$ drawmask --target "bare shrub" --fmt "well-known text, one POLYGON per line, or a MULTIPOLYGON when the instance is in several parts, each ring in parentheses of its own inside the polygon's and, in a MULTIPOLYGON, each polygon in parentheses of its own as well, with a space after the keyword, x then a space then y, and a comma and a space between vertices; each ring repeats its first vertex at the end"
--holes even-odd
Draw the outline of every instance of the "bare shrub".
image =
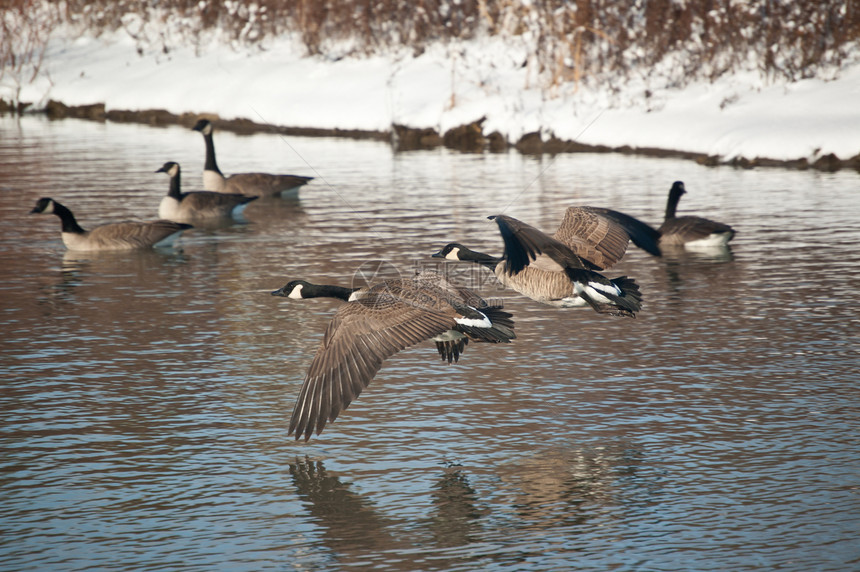
POLYGON ((11 86, 14 90, 11 103, 15 106, 19 105, 20 90, 23 86, 35 80, 41 70, 50 35, 58 21, 57 11, 37 0, 0 0, 0 85, 5 84, 11 86))
MULTIPOLYGON (((787 0, 556 0, 260 0, 249 2, 234 0, 67 0, 47 3, 60 11, 65 22, 77 24, 91 33, 125 30, 143 46, 172 49, 171 42, 200 44, 212 33, 237 45, 264 46, 267 39, 287 34, 299 40, 309 55, 328 57, 361 56, 406 48, 419 55, 429 44, 461 41, 488 35, 515 41, 527 48, 529 64, 551 94, 562 86, 595 83, 619 85, 634 75, 644 77, 660 65, 669 85, 682 85, 694 78, 714 79, 752 61, 767 78, 795 80, 834 72, 852 57, 860 39, 860 15, 857 2, 842 0, 798 2, 787 0)), ((14 16, 11 24, 4 15, 4 69, 15 53, 13 70, 23 56, 37 62, 41 52, 28 46, 41 44, 53 23, 28 20, 31 8, 42 3, 31 0, 0 0, 14 16)))

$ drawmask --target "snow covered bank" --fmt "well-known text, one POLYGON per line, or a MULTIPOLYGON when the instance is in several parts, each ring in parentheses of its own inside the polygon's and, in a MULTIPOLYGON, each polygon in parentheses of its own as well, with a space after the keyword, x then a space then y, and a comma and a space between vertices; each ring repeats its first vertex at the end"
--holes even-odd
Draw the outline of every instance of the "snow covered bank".
MULTIPOLYGON (((245 119, 260 124, 304 128, 389 132, 394 124, 444 133, 455 127, 480 121, 484 136, 496 131, 513 144, 528 134, 539 132, 544 140, 552 138, 589 145, 673 150, 711 157, 720 162, 760 158, 811 163, 828 156, 860 163, 860 63, 842 70, 837 79, 766 83, 756 71, 722 77, 714 83, 697 82, 680 89, 665 88, 646 73, 616 93, 564 83, 552 92, 540 84, 523 48, 491 38, 474 42, 434 46, 415 58, 411 53, 338 60, 304 57, 292 42, 274 39, 263 51, 237 51, 226 46, 186 47, 164 52, 144 52, 125 34, 99 38, 81 37, 70 41, 59 34, 51 40, 40 74, 32 82, 21 85, 19 99, 43 110, 50 99, 71 106, 104 103, 106 110, 165 110, 175 115, 209 113, 224 119, 245 119)), ((0 99, 12 100, 13 85, 0 84, 0 99)))

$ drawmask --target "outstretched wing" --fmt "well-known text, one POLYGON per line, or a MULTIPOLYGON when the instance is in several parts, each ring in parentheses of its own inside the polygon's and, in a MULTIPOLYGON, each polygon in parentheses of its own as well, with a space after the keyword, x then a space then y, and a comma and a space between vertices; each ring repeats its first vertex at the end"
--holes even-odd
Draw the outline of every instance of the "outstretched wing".
POLYGON ((660 235, 659 231, 650 225, 632 216, 610 209, 598 207, 578 207, 586 211, 594 213, 611 220, 623 228, 630 240, 639 248, 654 256, 661 256, 662 254, 658 244, 660 239, 660 235))
POLYGON ((320 433, 328 421, 333 421, 368 385, 387 358, 408 347, 438 335, 454 327, 455 323, 451 316, 401 301, 385 293, 369 295, 340 307, 326 331, 323 340, 310 365, 291 418, 289 434, 295 432, 297 440, 303 436, 307 441, 313 432, 320 433))
POLYGON ((592 263, 600 269, 608 269, 619 261, 624 255, 631 240, 638 246, 655 255, 661 255, 658 246, 659 234, 655 229, 631 216, 615 211, 598 207, 569 207, 558 229, 552 237, 572 249, 576 255, 592 263))
POLYGON ((547 271, 562 272, 565 268, 588 269, 598 269, 597 265, 588 260, 581 258, 569 247, 532 226, 506 215, 494 215, 487 218, 495 220, 499 228, 504 244, 505 273, 511 276, 518 274, 524 268, 530 265, 547 271))

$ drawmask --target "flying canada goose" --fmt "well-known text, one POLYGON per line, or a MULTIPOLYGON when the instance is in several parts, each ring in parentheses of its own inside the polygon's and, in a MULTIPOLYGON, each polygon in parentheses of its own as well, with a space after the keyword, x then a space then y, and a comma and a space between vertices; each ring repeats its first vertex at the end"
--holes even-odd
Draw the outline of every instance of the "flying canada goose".
POLYGON ((248 195, 273 196, 296 196, 299 188, 311 181, 313 177, 293 175, 281 175, 261 173, 241 173, 225 177, 220 170, 216 161, 213 137, 213 127, 210 121, 205 119, 200 119, 192 129, 201 133, 204 139, 206 150, 206 155, 203 174, 203 188, 208 191, 227 193, 236 193, 248 195))
POLYGON ((56 214, 60 219, 62 240, 68 249, 82 251, 101 251, 126 250, 166 246, 171 245, 183 231, 192 228, 192 225, 165 220, 158 220, 150 222, 136 222, 130 221, 100 225, 89 231, 84 230, 77 222, 71 210, 51 198, 40 198, 30 213, 56 214))
POLYGON ((623 256, 630 240, 650 253, 659 256, 656 231, 643 222, 622 213, 596 207, 569 207, 566 212, 564 220, 554 235, 550 236, 516 219, 502 215, 492 217, 498 224, 505 246, 504 256, 496 257, 471 250, 459 243, 450 243, 432 257, 468 261, 485 266, 493 272, 501 283, 539 302, 563 308, 576 307, 588 305, 600 313, 632 317, 641 308, 641 294, 635 281, 624 276, 609 280, 595 271, 610 268, 623 256))
POLYGON ((387 280, 368 288, 350 288, 316 285, 300 280, 291 281, 271 295, 299 299, 317 297, 334 297, 348 302, 337 310, 309 367, 292 415, 288 434, 308 440, 314 431, 319 435, 328 421, 333 421, 368 385, 387 358, 404 349, 425 340, 434 340, 444 362, 456 361, 468 340, 494 343, 509 342, 516 337, 511 314, 502 310, 501 304, 489 304, 473 291, 452 284, 439 274, 432 272, 423 272, 412 278, 387 280))
POLYGON ((686 193, 684 182, 675 181, 670 189, 663 223, 658 230, 660 234, 660 245, 670 247, 682 246, 687 247, 714 247, 725 246, 735 235, 734 229, 728 225, 696 216, 676 216, 676 209, 682 195, 686 193))
POLYGON ((159 218, 181 221, 199 221, 204 219, 233 218, 240 219, 244 210, 250 202, 258 198, 237 194, 218 193, 209 191, 181 192, 181 176, 179 163, 167 162, 155 173, 164 172, 170 177, 168 194, 163 198, 159 206, 159 218))

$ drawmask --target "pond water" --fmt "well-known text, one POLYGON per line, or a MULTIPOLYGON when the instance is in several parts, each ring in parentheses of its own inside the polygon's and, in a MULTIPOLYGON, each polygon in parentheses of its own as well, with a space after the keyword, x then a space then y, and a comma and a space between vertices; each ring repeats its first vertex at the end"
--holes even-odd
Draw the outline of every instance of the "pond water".
POLYGON ((263 199, 248 206, 245 223, 189 230, 172 250, 76 255, 64 250, 56 217, 27 214, 39 197, 50 196, 69 206, 85 228, 107 221, 155 218, 168 178, 153 172, 169 159, 182 164, 184 189, 200 189, 204 142, 188 128, 0 117, 0 368, 3 378, 0 399, 0 568, 7 570, 477 570, 860 570, 860 251, 860 174, 714 168, 683 161, 594 154, 525 157, 515 153, 475 155, 444 150, 396 153, 384 142, 215 133, 221 169, 296 173, 317 177, 295 200, 263 199), (452 240, 492 254, 502 250, 498 230, 485 216, 503 212, 552 231, 568 205, 608 206, 657 224, 672 181, 684 180, 688 190, 679 210, 730 223, 739 231, 728 252, 652 257, 633 247, 609 276, 629 275, 639 282, 646 302, 637 319, 608 318, 586 309, 555 310, 498 287, 486 271, 449 264, 453 279, 504 300, 516 319, 518 338, 512 345, 471 344, 458 365, 443 365, 429 341, 389 358, 368 388, 337 421, 307 443, 287 437, 288 420, 302 379, 338 301, 277 299, 268 293, 294 278, 345 285, 439 266, 430 255, 452 240))

